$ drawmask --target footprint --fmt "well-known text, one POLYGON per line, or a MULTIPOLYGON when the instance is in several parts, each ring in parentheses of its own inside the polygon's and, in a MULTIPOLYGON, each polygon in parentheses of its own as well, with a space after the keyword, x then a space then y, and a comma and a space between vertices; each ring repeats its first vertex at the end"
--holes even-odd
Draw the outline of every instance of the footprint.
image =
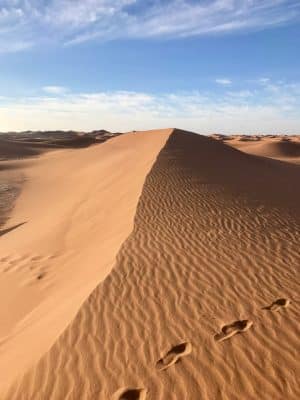
POLYGON ((215 341, 216 341, 220 342, 225 340, 228 339, 236 334, 247 331, 253 324, 253 322, 248 320, 239 320, 230 324, 223 326, 221 331, 220 333, 215 335, 214 337, 215 341))
POLYGON ((142 388, 137 388, 139 389, 133 388, 129 388, 125 389, 121 389, 116 392, 113 397, 113 400, 145 400, 147 392, 146 389, 142 388))
POLYGON ((275 301, 269 306, 264 307, 261 309, 273 311, 277 311, 281 308, 284 307, 284 308, 288 307, 291 302, 289 299, 280 298, 275 301))
POLYGON ((161 371, 166 369, 173 365, 181 359, 182 357, 187 355, 191 353, 192 349, 192 347, 191 343, 187 342, 183 342, 183 343, 177 345, 173 347, 166 353, 164 357, 159 360, 156 364, 156 368, 161 371))
POLYGON ((37 280, 42 280, 46 274, 42 272, 43 273, 41 273, 37 276, 37 280))

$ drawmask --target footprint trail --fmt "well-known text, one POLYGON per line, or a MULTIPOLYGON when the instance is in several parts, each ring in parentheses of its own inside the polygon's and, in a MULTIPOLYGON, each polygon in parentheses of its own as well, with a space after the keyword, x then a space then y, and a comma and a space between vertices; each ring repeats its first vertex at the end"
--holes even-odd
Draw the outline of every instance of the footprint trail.
POLYGON ((183 342, 183 343, 177 345, 171 348, 156 364, 156 368, 161 371, 166 369, 173 365, 177 362, 183 357, 191 353, 192 349, 192 347, 191 343, 187 342, 183 342))
POLYGON ((253 322, 248 320, 239 320, 227 325, 223 326, 221 331, 220 333, 215 335, 214 337, 215 341, 220 342, 226 340, 239 333, 241 333, 247 331, 253 324, 253 322))
POLYGON ((265 310, 276 311, 277 311, 281 309, 282 308, 286 308, 290 305, 291 301, 289 299, 281 298, 276 300, 270 305, 262 308, 265 310))

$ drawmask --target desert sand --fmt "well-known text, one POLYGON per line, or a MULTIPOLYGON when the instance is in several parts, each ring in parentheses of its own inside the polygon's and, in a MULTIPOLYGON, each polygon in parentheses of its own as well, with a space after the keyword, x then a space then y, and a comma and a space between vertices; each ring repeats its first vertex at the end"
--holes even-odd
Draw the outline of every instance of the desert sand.
MULTIPOLYGON (((277 136, 250 141, 237 138, 206 137, 189 132, 170 130, 128 133, 84 149, 53 149, 36 157, 4 162, 1 173, 9 171, 10 180, 19 191, 13 198, 14 208, 7 208, 0 243, 1 256, 0 273, 1 296, 0 388, 3 399, 173 400, 300 399, 299 332, 300 302, 299 294, 300 194, 300 173, 298 145, 286 150, 277 136)), ((291 144, 299 143, 295 135, 291 144)))
POLYGON ((294 135, 284 136, 280 135, 276 136, 274 135, 265 136, 261 135, 245 136, 238 135, 234 136, 224 136, 220 135, 215 137, 217 139, 222 141, 227 144, 244 152, 256 155, 293 163, 300 164, 300 140, 299 136, 294 135))
POLYGON ((0 286, 2 299, 0 307, 1 322, 0 373, 1 386, 5 387, 10 380, 42 355, 51 345, 71 320, 84 300, 112 268, 119 248, 132 229, 135 210, 145 177, 152 165, 159 150, 167 139, 169 131, 161 131, 154 136, 150 132, 140 136, 129 134, 90 148, 79 150, 63 150, 47 153, 36 159, 21 160, 25 183, 12 215, 3 231, 10 230, 1 236, 1 275, 0 286))

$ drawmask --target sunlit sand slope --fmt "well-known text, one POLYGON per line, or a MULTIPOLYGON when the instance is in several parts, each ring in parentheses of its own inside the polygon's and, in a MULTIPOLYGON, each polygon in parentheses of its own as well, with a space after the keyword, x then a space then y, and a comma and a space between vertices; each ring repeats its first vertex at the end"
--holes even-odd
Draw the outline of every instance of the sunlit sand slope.
POLYGON ((113 272, 98 286, 82 307, 74 320, 51 349, 26 376, 12 387, 7 399, 74 399, 207 400, 258 400, 300 399, 299 337, 299 285, 300 171, 298 166, 242 153, 215 140, 176 130, 163 149, 146 180, 137 209, 133 232, 120 249, 113 272))
MULTIPOLYGON (((0 291, 1 295, 0 310, 0 394, 10 384, 47 351, 74 317, 83 302, 91 292, 107 275, 115 263, 115 257, 121 245, 133 229, 134 216, 145 178, 157 156, 170 134, 171 130, 166 131, 130 133, 110 140, 103 144, 80 150, 62 150, 45 154, 39 158, 15 162, 14 167, 22 171, 25 182, 12 215, 0 231, 0 291)), ((7 199, 6 191, 0 198, 7 199)), ((0 214, 3 208, 0 201, 0 214)))

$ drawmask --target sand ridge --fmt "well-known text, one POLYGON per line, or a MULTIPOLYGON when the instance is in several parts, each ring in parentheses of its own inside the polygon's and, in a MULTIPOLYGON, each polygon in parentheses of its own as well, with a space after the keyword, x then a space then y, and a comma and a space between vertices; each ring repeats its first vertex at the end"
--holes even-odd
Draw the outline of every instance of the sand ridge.
POLYGON ((159 151, 166 141, 171 131, 164 130, 155 132, 130 133, 113 138, 104 143, 87 148, 74 150, 67 149, 48 152, 37 158, 17 161, 13 161, 17 171, 22 171, 24 183, 14 209, 6 225, 1 228, 0 245, 0 290, 3 300, 0 305, 1 324, 0 329, 0 393, 19 375, 44 354, 72 319, 83 302, 97 285, 109 272, 115 262, 115 256, 122 243, 131 232, 136 207, 146 175, 149 171, 159 151))
POLYGON ((146 179, 136 212, 133 231, 119 251, 114 269, 86 300, 73 321, 50 350, 26 376, 12 387, 6 399, 116 399, 125 399, 170 400, 228 399, 297 400, 300 396, 298 352, 300 348, 299 334, 299 260, 300 210, 299 166, 243 153, 218 141, 191 133, 175 130, 168 139, 146 179))

